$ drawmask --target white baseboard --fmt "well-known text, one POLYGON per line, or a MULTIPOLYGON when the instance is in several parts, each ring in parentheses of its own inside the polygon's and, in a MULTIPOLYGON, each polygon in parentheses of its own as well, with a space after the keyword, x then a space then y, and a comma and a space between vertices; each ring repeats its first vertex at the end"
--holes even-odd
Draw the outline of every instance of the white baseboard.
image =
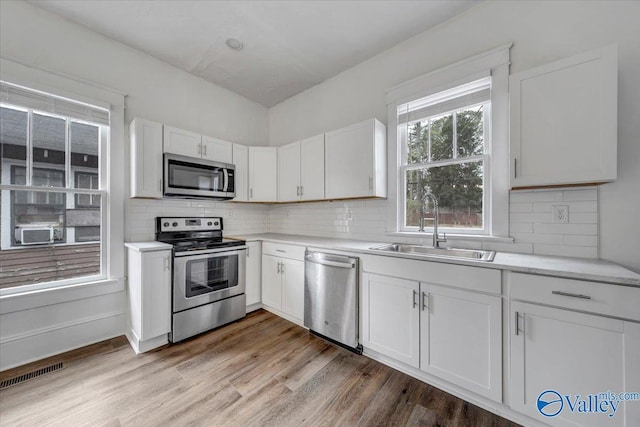
POLYGON ((134 331, 128 330, 125 335, 131 346, 136 354, 143 353, 162 346, 169 343, 167 334, 165 334, 157 337, 142 341, 138 338, 134 331))
POLYGON ((246 313, 249 313, 257 310, 264 307, 263 306, 262 303, 258 302, 259 303, 251 304, 246 306, 246 313))
POLYGON ((22 337, 14 336, 0 344, 0 372, 9 369, 92 344, 108 339, 123 335, 125 322, 125 313, 115 313, 109 316, 97 316, 90 319, 80 319, 76 322, 51 327, 47 330, 36 333, 25 333, 22 337))
POLYGON ((304 325, 302 320, 291 316, 281 311, 265 305, 262 305, 262 308, 278 316, 283 318, 304 328, 307 329, 304 325))

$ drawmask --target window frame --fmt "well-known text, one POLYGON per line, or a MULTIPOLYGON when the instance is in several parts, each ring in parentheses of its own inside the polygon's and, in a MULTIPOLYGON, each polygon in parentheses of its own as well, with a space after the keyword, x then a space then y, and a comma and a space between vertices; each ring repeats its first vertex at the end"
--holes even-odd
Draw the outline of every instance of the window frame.
POLYGON ((387 229, 388 234, 410 237, 424 237, 433 233, 432 227, 426 227, 424 232, 404 227, 405 209, 406 173, 403 177, 403 163, 406 158, 406 149, 400 141, 398 129, 398 106, 432 95, 452 89, 486 77, 491 77, 490 103, 491 107, 491 121, 488 152, 489 162, 485 164, 484 173, 489 176, 485 190, 483 212, 486 218, 483 232, 463 228, 442 227, 447 231, 447 236, 453 239, 470 240, 489 240, 512 241, 509 235, 509 213, 508 208, 509 192, 508 99, 509 53, 510 43, 443 67, 415 78, 392 88, 387 91, 388 198, 387 229), (499 169, 494 165, 503 165, 507 166, 499 169))
MULTIPOLYGON (((85 192, 98 194, 103 191, 101 218, 103 239, 101 243, 101 276, 88 276, 10 288, 0 289, 0 314, 49 304, 54 300, 60 302, 85 297, 120 291, 124 289, 124 228, 125 178, 120 169, 116 172, 111 171, 111 165, 121 165, 126 163, 124 150, 125 142, 125 132, 124 113, 126 93, 98 84, 80 80, 48 71, 25 66, 0 57, 0 80, 46 94, 104 109, 109 112, 109 124, 102 127, 101 139, 110 143, 101 145, 99 154, 104 166, 104 173, 100 173, 100 186, 103 190, 80 190, 85 192)), ((52 189, 43 187, 40 191, 49 191, 73 193, 78 191, 73 189, 52 189)), ((13 186, 0 184, 0 189, 3 193, 11 190, 13 186)), ((23 246, 11 250, 26 250, 23 246)))
MULTIPOLYGON (((486 123, 491 120, 491 100, 480 103, 475 103, 441 113, 435 116, 425 117, 427 119, 451 114, 454 118, 452 145, 452 157, 448 159, 432 160, 425 163, 408 163, 408 149, 406 132, 398 133, 401 157, 399 175, 403 179, 402 189, 399 193, 399 201, 402 211, 402 218, 398 219, 398 231, 412 233, 419 232, 419 226, 410 226, 406 225, 407 211, 407 201, 406 197, 407 187, 407 172, 413 170, 427 170, 433 168, 482 161, 483 167, 482 228, 449 227, 439 224, 439 229, 446 233, 462 234, 485 235, 488 224, 489 213, 486 209, 489 204, 489 184, 491 180, 491 126, 486 123), (464 157, 457 157, 455 116, 458 112, 481 105, 485 108, 483 115, 483 154, 464 157)), ((425 230, 432 233, 434 226, 425 226, 425 230)))

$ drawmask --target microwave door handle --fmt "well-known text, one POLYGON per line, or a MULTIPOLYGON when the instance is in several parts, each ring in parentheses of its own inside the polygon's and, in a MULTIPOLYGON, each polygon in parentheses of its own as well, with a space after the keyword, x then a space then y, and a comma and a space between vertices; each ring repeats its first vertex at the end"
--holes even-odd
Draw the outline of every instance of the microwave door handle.
POLYGON ((229 178, 228 174, 228 170, 225 168, 223 168, 224 180, 224 184, 223 191, 226 192, 228 191, 229 178))

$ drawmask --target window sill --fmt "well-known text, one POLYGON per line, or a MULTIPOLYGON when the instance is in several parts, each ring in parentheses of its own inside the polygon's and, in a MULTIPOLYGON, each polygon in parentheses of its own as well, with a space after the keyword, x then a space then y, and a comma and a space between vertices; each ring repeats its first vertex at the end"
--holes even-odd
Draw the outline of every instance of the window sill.
POLYGON ((104 279, 87 282, 77 283, 42 289, 30 290, 25 290, 21 291, 19 287, 10 289, 0 290, 0 315, 45 306, 64 303, 70 301, 88 298, 113 293, 124 291, 125 287, 125 278, 117 278, 115 279, 104 279))
MULTIPOLYGON (((462 241, 493 242, 491 243, 514 243, 514 238, 510 237, 492 236, 473 234, 466 234, 446 233, 447 240, 453 241, 457 240, 462 241)), ((389 232, 385 235, 406 238, 432 239, 433 233, 431 232, 389 232)))

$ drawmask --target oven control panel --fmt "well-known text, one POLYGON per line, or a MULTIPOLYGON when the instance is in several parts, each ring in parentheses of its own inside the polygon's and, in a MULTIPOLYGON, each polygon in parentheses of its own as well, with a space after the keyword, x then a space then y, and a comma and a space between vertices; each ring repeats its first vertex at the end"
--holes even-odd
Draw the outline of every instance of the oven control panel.
POLYGON ((186 218, 182 217, 158 217, 156 220, 156 230, 162 232, 187 231, 199 231, 222 230, 222 218, 218 217, 190 217, 186 218))

